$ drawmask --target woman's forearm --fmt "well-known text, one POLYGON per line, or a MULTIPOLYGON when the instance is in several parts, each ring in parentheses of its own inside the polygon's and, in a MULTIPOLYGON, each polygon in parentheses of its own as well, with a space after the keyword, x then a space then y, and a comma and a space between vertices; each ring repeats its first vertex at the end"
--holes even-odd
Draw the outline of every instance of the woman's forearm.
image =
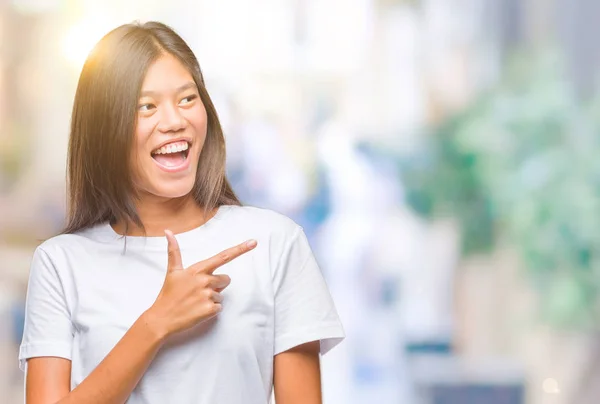
POLYGON ((139 381, 161 346, 165 336, 150 313, 146 312, 137 320, 105 358, 76 388, 56 404, 121 404, 125 402, 139 381))

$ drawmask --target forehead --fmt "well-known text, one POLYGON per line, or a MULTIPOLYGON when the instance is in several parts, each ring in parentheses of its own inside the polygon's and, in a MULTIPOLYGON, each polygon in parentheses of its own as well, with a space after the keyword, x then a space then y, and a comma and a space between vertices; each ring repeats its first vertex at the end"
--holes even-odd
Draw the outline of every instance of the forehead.
POLYGON ((164 92, 168 92, 180 87, 185 84, 193 81, 193 77, 186 67, 176 58, 169 54, 164 54, 151 64, 144 78, 142 86, 142 91, 164 92))

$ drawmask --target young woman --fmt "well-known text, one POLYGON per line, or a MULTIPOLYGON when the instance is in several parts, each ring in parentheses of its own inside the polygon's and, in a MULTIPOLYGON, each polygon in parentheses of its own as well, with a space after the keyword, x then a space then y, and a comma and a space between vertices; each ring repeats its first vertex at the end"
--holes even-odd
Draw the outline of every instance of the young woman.
POLYGON ((31 265, 24 335, 19 358, 26 375, 26 400, 27 404, 85 403, 268 404, 273 388, 277 404, 321 403, 319 357, 345 337, 329 293, 302 229, 288 218, 268 210, 241 206, 225 176, 224 136, 195 56, 183 40, 167 26, 153 22, 120 26, 106 35, 91 53, 82 70, 74 102, 68 157, 69 201, 68 223, 64 232, 38 246, 31 265))

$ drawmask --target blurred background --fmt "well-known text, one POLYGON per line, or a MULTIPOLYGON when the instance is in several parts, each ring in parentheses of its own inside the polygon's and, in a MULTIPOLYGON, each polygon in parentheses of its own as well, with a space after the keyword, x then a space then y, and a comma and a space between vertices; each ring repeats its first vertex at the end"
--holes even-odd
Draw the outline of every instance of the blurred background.
POLYGON ((97 40, 115 26, 135 20, 157 19, 174 27, 195 50, 227 135, 229 179, 245 204, 273 209, 289 216, 303 226, 325 274, 347 332, 347 340, 322 359, 325 404, 590 404, 600 402, 600 125, 600 101, 597 77, 600 61, 600 3, 595 0, 175 0, 144 0, 0 0, 0 402, 9 404, 22 402, 23 377, 17 365, 29 264, 35 246, 61 229, 65 206, 65 161, 71 108, 78 75, 86 55, 97 40))

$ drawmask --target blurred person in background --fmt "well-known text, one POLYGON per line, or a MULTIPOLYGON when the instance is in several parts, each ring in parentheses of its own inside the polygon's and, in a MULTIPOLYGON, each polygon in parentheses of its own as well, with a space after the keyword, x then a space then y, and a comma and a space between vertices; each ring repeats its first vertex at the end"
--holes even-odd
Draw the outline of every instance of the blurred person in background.
POLYGON ((68 156, 69 202, 68 223, 62 234, 46 241, 36 249, 30 271, 23 338, 18 359, 26 375, 26 402, 30 404, 65 403, 268 403, 273 392, 278 404, 321 403, 320 354, 324 354, 344 339, 344 333, 327 287, 302 228, 292 220, 272 211, 241 205, 225 175, 225 151, 223 134, 194 53, 176 33, 162 23, 126 24, 107 34, 91 52, 82 71, 74 102, 68 156))

